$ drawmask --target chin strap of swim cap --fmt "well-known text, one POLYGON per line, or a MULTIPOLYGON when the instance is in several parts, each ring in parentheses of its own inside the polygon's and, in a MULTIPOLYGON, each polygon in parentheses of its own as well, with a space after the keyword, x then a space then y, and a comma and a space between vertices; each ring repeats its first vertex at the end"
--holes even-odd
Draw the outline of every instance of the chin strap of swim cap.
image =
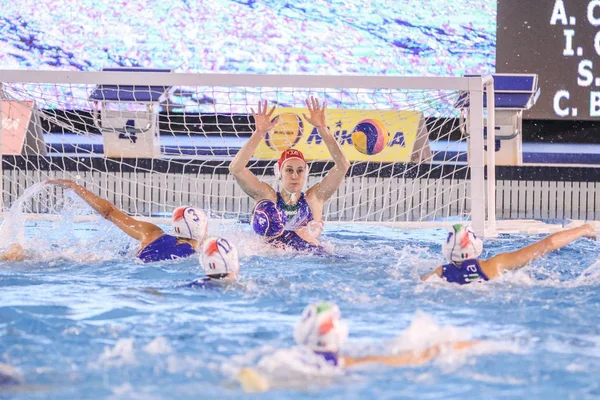
POLYGON ((288 191, 287 189, 283 188, 282 189, 290 196, 290 200, 285 204, 295 204, 296 200, 297 201, 296 197, 298 196, 299 198, 299 194, 295 192, 288 191))

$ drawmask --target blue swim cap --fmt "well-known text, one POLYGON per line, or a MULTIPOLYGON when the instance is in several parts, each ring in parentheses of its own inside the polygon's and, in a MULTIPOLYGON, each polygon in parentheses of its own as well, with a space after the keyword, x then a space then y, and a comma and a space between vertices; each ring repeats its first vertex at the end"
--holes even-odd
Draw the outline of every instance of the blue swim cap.
POLYGON ((254 209, 251 222, 254 231, 261 236, 271 237, 280 235, 284 230, 285 223, 282 214, 273 201, 265 199, 257 203, 254 209))

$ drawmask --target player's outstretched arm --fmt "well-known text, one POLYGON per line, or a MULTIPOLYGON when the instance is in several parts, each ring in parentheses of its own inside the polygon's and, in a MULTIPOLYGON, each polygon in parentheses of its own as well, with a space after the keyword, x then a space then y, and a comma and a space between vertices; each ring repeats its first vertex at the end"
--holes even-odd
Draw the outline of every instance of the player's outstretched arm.
POLYGON ((448 348, 454 350, 461 350, 469 348, 479 343, 478 341, 462 341, 447 345, 436 345, 419 352, 407 352, 393 356, 373 356, 357 358, 353 358, 348 356, 342 356, 345 368, 355 365, 367 363, 378 363, 396 367, 411 366, 417 366, 427 363, 440 354, 443 348, 448 348))
POLYGON ((7 250, 0 254, 0 260, 5 261, 22 261, 25 257, 25 253, 23 247, 18 243, 13 243, 9 245, 7 250))
POLYGON ((324 202, 330 198, 340 186, 350 166, 350 163, 341 149, 339 145, 327 127, 326 122, 326 101, 320 104, 319 100, 311 96, 311 98, 306 100, 305 103, 309 112, 310 116, 303 114, 304 119, 312 125, 316 127, 319 133, 326 145, 335 165, 320 182, 310 189, 318 199, 324 202))
POLYGON ((275 105, 271 110, 267 111, 267 101, 265 100, 258 103, 258 112, 255 112, 253 108, 251 109, 255 122, 255 131, 247 142, 243 145, 229 165, 229 170, 244 192, 257 201, 263 199, 275 199, 274 191, 269 185, 261 181, 246 167, 260 143, 265 137, 267 132, 276 124, 270 120, 275 110, 275 105))
POLYGON ((440 277, 442 276, 442 266, 438 267, 433 271, 421 277, 421 280, 425 281, 430 277, 434 275, 436 275, 440 277))
POLYGON ((498 255, 488 260, 481 260, 480 265, 482 269, 490 279, 501 275, 504 271, 518 269, 539 258, 548 253, 559 249, 580 238, 585 237, 596 240, 596 234, 591 225, 586 224, 579 227, 557 232, 548 236, 542 240, 514 252, 504 253, 498 255))
POLYGON ((82 186, 70 180, 63 179, 47 180, 46 183, 58 185, 72 190, 91 206, 97 212, 106 219, 111 221, 128 235, 142 242, 148 242, 153 240, 163 234, 162 229, 151 223, 136 220, 118 209, 115 205, 91 192, 82 186))

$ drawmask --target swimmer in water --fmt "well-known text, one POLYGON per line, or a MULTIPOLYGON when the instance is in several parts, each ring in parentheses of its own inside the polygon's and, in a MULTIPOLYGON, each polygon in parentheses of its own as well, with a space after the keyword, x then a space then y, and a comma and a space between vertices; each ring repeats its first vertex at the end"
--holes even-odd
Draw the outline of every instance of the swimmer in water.
POLYGON ((436 275, 449 282, 461 284, 485 281, 501 276, 505 271, 516 270, 541 257, 546 254, 559 249, 580 238, 584 237, 596 240, 596 234, 591 225, 586 224, 579 227, 554 233, 539 241, 516 251, 499 254, 487 260, 478 259, 482 252, 482 242, 468 226, 458 224, 453 226, 445 242, 442 246, 442 252, 444 256, 450 263, 441 266, 432 272, 422 277, 422 280, 427 280, 430 276, 436 275))
POLYGON ((173 210, 172 222, 173 232, 169 235, 156 225, 151 223, 137 220, 118 209, 115 205, 91 192, 71 180, 59 179, 57 180, 49 180, 45 183, 57 185, 72 190, 78 195, 103 217, 113 223, 129 236, 139 241, 139 250, 136 256, 144 262, 152 262, 190 257, 199 249, 207 234, 207 227, 208 223, 206 214, 200 209, 195 207, 180 207, 173 210))
POLYGON ((281 190, 277 191, 266 183, 262 182, 246 167, 260 143, 277 123, 277 118, 271 119, 276 107, 267 110, 267 100, 258 103, 258 113, 251 109, 255 122, 255 131, 230 163, 229 170, 245 193, 249 195, 255 202, 252 220, 252 225, 255 232, 266 237, 268 242, 277 247, 320 253, 325 252, 318 239, 323 229, 323 207, 325 202, 337 191, 345 176, 350 164, 336 140, 327 127, 326 118, 326 103, 321 104, 318 99, 312 97, 305 102, 310 115, 303 114, 305 120, 317 129, 334 162, 334 166, 321 181, 303 192, 308 176, 308 168, 303 154, 298 150, 291 148, 282 152, 275 168, 275 174, 279 177, 281 190))
MULTIPOLYGON (((310 352, 332 367, 347 368, 362 364, 375 363, 396 367, 416 366, 424 364, 446 351, 460 350, 472 347, 480 342, 474 341, 462 341, 432 346, 424 350, 404 352, 396 355, 384 356, 353 357, 341 354, 340 350, 348 335, 348 327, 342 319, 340 311, 337 305, 327 302, 318 302, 305 307, 300 320, 297 324, 294 331, 294 339, 296 343, 310 352)), ((243 368, 236 377, 246 392, 262 392, 270 389, 271 385, 268 378, 255 368, 243 368)))
POLYGON ((200 261, 205 272, 206 276, 196 280, 186 285, 186 287, 201 288, 207 288, 216 283, 227 283, 235 280, 238 275, 240 266, 239 262, 237 249, 227 239, 220 237, 207 238, 203 246, 200 261))

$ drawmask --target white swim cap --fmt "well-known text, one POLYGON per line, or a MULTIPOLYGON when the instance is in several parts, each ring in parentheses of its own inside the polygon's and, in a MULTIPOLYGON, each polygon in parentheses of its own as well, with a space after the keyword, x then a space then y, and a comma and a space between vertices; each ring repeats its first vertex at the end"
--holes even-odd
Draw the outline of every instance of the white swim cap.
POLYGON ((483 245, 481 239, 477 238, 475 234, 470 227, 465 226, 461 224, 455 224, 449 233, 446 241, 442 246, 442 253, 446 259, 452 262, 461 262, 468 259, 475 259, 481 255, 483 245))
POLYGON ((294 333, 294 338, 297 344, 307 346, 313 351, 326 352, 338 352, 348 336, 348 326, 341 318, 341 314, 337 305, 327 302, 317 302, 306 307, 303 312, 301 319, 296 325, 294 333))
POLYGON ((207 276, 234 273, 232 274, 237 274, 240 268, 237 249, 226 239, 221 237, 212 237, 207 239, 203 246, 201 258, 201 264, 207 276))
POLYGON ((183 206, 177 208, 173 211, 172 226, 176 236, 191 239, 195 239, 201 242, 206 238, 208 222, 206 214, 200 208, 183 206))

